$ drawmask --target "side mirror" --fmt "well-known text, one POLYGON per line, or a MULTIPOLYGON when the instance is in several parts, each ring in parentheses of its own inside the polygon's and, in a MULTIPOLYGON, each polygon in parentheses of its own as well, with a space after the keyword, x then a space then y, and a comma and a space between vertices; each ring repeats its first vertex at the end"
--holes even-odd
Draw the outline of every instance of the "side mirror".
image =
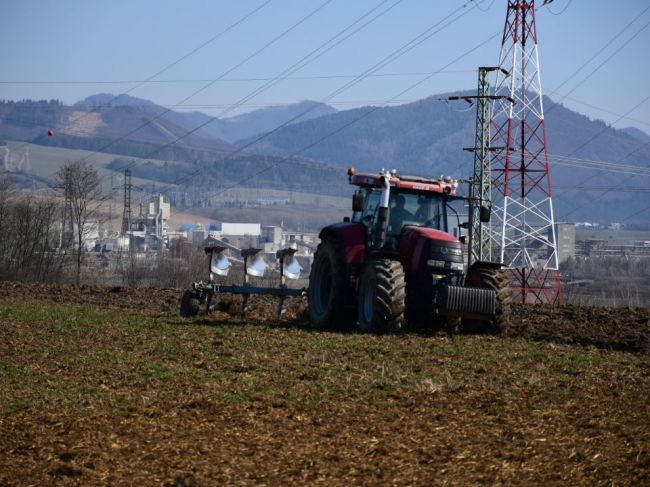
POLYGON ((480 212, 479 217, 481 222, 486 223, 490 221, 491 215, 491 205, 488 206, 484 205, 480 207, 480 212))
POLYGON ((363 192, 359 190, 354 193, 353 197, 352 206, 353 212, 360 212, 364 210, 365 199, 364 194, 363 192))

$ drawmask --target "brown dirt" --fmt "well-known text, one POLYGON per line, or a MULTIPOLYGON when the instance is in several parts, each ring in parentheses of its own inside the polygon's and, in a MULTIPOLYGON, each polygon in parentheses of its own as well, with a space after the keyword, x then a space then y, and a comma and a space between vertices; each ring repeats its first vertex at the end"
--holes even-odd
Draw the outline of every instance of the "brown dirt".
POLYGON ((510 336, 561 343, 566 343, 610 349, 650 353, 650 310, 646 308, 611 308, 607 307, 566 305, 561 307, 512 305, 509 325, 506 333, 510 336))
MULTIPOLYGON (((511 308, 506 332, 507 336, 561 343, 637 352, 650 352, 650 308, 617 308, 567 305, 561 307, 520 305, 514 304, 511 308)), ((99 305, 103 307, 169 313, 177 313, 182 290, 166 289, 62 285, 14 282, 0 282, 0 297, 20 297, 60 303, 99 305)), ((277 301, 273 298, 253 295, 249 302, 251 309, 246 318, 253 320, 276 320, 277 301)), ((303 326, 306 321, 306 300, 290 297, 286 302, 287 312, 282 319, 303 326)), ((233 316, 240 316, 241 297, 223 296, 217 306, 218 311, 212 314, 218 319, 224 313, 233 316)))
POLYGON ((273 301, 259 299, 251 320, 232 319, 238 303, 230 300, 207 319, 184 320, 176 316, 182 290, 131 289, 15 283, 0 284, 0 486, 45 485, 128 485, 193 487, 215 485, 648 485, 650 481, 650 357, 647 353, 648 311, 599 308, 514 307, 507 337, 471 335, 448 337, 443 333, 406 333, 398 337, 335 333, 309 333, 301 326, 305 305, 296 299, 283 323, 275 321, 273 301), (642 353, 602 350, 623 349, 642 353))

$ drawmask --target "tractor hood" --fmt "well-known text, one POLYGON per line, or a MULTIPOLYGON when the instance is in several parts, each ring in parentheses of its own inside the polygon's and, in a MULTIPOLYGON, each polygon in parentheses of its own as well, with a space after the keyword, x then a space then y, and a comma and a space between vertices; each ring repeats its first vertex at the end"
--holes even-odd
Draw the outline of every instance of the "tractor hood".
POLYGON ((402 231, 399 244, 399 252, 401 256, 402 263, 407 271, 419 273, 424 271, 430 260, 441 261, 445 262, 444 267, 448 261, 450 269, 452 263, 456 266, 463 263, 461 243, 453 236, 443 231, 427 228, 412 226, 405 226, 402 231))
POLYGON ((450 242, 459 242, 458 239, 446 232, 439 230, 424 227, 410 226, 406 226, 402 231, 402 239, 404 240, 423 239, 450 242))

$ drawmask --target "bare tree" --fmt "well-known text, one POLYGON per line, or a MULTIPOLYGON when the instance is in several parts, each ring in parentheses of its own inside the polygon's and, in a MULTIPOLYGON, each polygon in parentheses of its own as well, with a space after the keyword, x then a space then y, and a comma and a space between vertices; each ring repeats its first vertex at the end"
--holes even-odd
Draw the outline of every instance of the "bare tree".
MULTIPOLYGON (((4 174, 0 174, 0 237, 4 235, 4 231, 6 224, 9 204, 13 191, 10 179, 4 174)), ((0 239, 0 244, 3 243, 0 239)))
MULTIPOLYGON (((90 216, 89 205, 92 200, 98 198, 101 194, 99 177, 96 170, 84 160, 66 163, 57 173, 57 180, 58 186, 64 193, 64 223, 68 217, 72 223, 72 229, 74 236, 77 269, 76 278, 77 284, 80 284, 81 266, 86 236, 88 232, 87 228, 90 216)), ((63 233, 68 229, 63 228, 63 233)))
POLYGON ((59 212, 59 206, 57 201, 47 196, 36 196, 27 192, 21 192, 12 187, 11 183, 6 176, 0 174, 0 250, 0 278, 27 280, 37 279, 42 280, 57 280, 60 274, 64 256, 55 251, 55 226, 59 212))

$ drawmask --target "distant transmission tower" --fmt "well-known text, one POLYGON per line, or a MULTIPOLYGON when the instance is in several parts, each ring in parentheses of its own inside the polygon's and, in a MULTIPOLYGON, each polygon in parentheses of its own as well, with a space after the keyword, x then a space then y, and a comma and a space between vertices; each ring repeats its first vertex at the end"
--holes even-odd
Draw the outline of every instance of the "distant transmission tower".
POLYGON ((124 173, 124 206, 122 224, 122 234, 125 235, 129 234, 131 230, 131 221, 132 217, 131 208, 131 191, 132 187, 131 180, 131 171, 127 168, 124 173))
POLYGON ((113 223, 112 218, 113 220, 114 190, 114 174, 115 173, 111 172, 110 177, 109 201, 109 211, 107 229, 107 237, 111 237, 113 232, 113 223))
POLYGON ((562 303, 562 296, 559 275, 551 189, 547 151, 535 18, 535 1, 509 0, 495 85, 494 95, 508 98, 495 98, 491 119, 492 134, 490 146, 504 148, 493 154, 491 165, 494 207, 492 223, 492 238, 496 247, 497 255, 510 271, 511 283, 516 298, 521 302, 562 303))

